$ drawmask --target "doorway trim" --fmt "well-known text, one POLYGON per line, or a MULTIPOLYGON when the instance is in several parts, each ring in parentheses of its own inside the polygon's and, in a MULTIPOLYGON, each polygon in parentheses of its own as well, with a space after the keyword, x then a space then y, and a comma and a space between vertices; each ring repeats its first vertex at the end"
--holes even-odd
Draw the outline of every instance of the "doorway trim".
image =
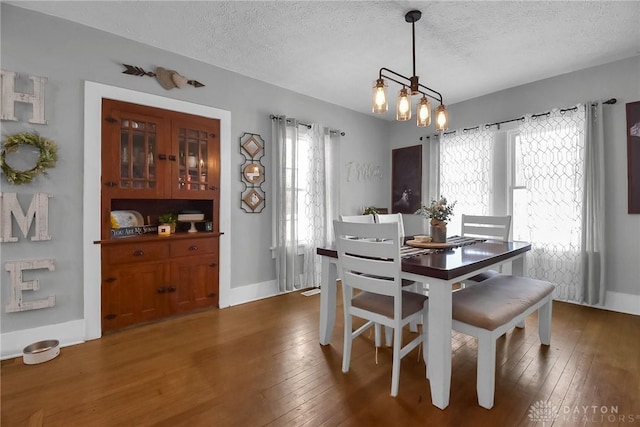
POLYGON ((231 164, 231 112, 207 106, 89 81, 85 81, 84 104, 84 176, 83 199, 83 264, 85 340, 101 338, 101 269, 100 246, 93 242, 100 240, 100 194, 101 148, 101 121, 102 99, 106 98, 202 116, 220 120, 220 222, 220 229, 224 234, 220 237, 219 308, 228 307, 230 290, 231 214, 231 173, 229 165, 231 164))

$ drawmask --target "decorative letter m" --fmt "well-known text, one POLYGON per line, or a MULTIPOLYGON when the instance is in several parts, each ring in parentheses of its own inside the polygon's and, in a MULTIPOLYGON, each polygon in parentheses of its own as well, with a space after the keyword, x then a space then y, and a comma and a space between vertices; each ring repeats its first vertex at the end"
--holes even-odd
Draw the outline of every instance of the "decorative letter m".
POLYGON ((27 238, 31 224, 35 217, 35 227, 34 234, 31 238, 32 241, 51 240, 51 236, 48 233, 48 199, 51 195, 44 193, 35 193, 32 199, 27 214, 25 215, 17 199, 16 193, 0 193, 0 242, 15 242, 19 239, 13 236, 12 229, 12 216, 14 217, 24 237, 27 238))

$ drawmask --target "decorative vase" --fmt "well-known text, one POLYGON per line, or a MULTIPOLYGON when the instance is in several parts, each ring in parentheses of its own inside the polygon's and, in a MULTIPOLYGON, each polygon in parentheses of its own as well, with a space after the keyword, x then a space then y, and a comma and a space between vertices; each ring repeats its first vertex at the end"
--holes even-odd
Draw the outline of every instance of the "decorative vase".
POLYGON ((430 229, 431 239, 432 237, 432 242, 437 243, 446 243, 447 233, 446 223, 442 223, 437 225, 431 225, 430 229))

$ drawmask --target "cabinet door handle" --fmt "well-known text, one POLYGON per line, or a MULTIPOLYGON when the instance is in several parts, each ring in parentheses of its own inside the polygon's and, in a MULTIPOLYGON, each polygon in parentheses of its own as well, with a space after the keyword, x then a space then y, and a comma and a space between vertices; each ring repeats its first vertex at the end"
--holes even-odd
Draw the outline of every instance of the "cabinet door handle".
POLYGON ((161 160, 166 160, 167 158, 166 154, 158 154, 158 159, 161 160))
POLYGON ((165 287, 161 287, 157 289, 157 293, 163 293, 167 292, 167 288, 165 287))
POLYGON ((111 283, 117 280, 115 277, 109 277, 104 279, 104 281, 107 283, 111 283))
POLYGON ((117 186, 117 183, 113 181, 109 181, 104 184, 109 187, 113 187, 117 186))
POLYGON ((178 158, 174 155, 169 155, 169 160, 174 161, 178 160, 176 159, 178 158))
POLYGON ((212 263, 208 265, 213 268, 217 267, 218 264, 216 263, 212 263))
POLYGON ((133 256, 140 257, 140 256, 144 256, 144 251, 140 249, 133 251, 133 256))
POLYGON ((218 189, 216 186, 210 186, 209 189, 210 190, 214 191, 218 189))
POLYGON ((104 318, 108 320, 114 319, 118 315, 111 313, 104 316, 104 318))
POLYGON ((168 292, 175 292, 177 288, 174 286, 169 286, 167 289, 168 292))
POLYGON ((189 247, 188 250, 191 251, 197 251, 198 249, 199 248, 195 245, 193 245, 189 247))
POLYGON ((216 295, 216 293, 211 293, 207 295, 207 297, 212 298, 214 298, 216 295))

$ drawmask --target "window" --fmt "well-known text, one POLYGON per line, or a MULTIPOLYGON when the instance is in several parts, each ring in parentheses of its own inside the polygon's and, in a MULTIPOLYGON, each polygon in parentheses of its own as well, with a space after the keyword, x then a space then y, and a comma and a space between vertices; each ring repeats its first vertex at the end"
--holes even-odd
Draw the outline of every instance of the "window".
POLYGON ((448 226, 452 235, 459 231, 459 217, 463 214, 490 215, 512 214, 512 239, 532 242, 533 250, 527 254, 527 276, 553 282, 557 285, 556 294, 560 299, 582 301, 581 268, 582 257, 585 136, 585 109, 577 108, 557 110, 538 116, 529 116, 522 122, 512 124, 511 130, 472 132, 458 131, 441 139, 439 160, 440 174, 439 194, 444 195, 450 201, 457 201, 454 218, 448 226))
POLYGON ((286 202, 286 219, 287 223, 286 227, 288 240, 296 238, 299 245, 308 244, 311 240, 311 221, 305 207, 309 203, 308 201, 311 196, 310 191, 310 183, 307 178, 311 172, 310 161, 308 161, 310 154, 311 137, 307 127, 300 127, 299 132, 288 132, 286 140, 286 184, 287 190, 285 194, 288 196, 286 202), (297 136, 296 140, 293 139, 297 136))
POLYGON ((512 172, 511 181, 511 195, 512 235, 514 240, 529 241, 530 237, 528 229, 527 202, 527 197, 525 181, 523 171, 522 158, 519 132, 515 132, 510 135, 511 147, 511 151, 512 155, 510 164, 512 172))
POLYGON ((527 274, 532 277, 550 281, 557 284, 556 294, 560 299, 581 300, 581 254, 584 166, 584 111, 562 113, 557 110, 542 118, 528 120, 509 136, 511 152, 511 206, 513 239, 532 242, 533 249, 528 255, 527 274))
POLYGON ((440 145, 440 195, 445 196, 450 203, 456 202, 454 216, 447 227, 452 231, 448 234, 457 234, 461 228, 461 214, 485 215, 489 214, 492 158, 492 149, 494 141, 492 132, 476 131, 478 132, 459 132, 444 136, 440 145))

